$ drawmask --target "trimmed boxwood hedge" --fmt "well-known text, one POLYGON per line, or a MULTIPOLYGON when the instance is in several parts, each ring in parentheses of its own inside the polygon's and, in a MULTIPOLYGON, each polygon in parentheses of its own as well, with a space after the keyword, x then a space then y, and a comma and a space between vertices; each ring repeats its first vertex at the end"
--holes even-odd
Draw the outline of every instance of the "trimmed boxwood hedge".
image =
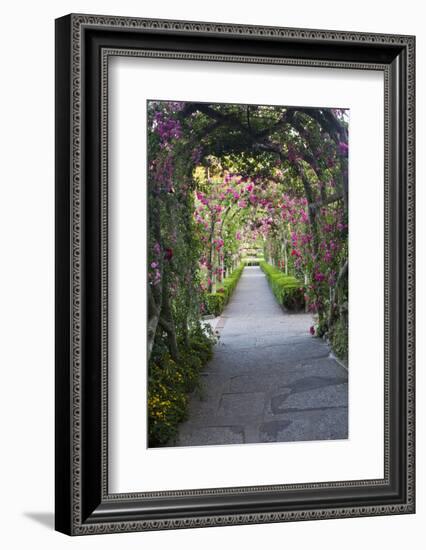
POLYGON ((231 275, 223 280, 220 286, 219 285, 215 293, 208 293, 206 296, 206 307, 207 313, 217 316, 221 314, 225 306, 229 301, 232 294, 240 278, 244 268, 243 264, 233 271, 231 275))
POLYGON ((279 304, 292 311, 299 311, 304 308, 305 302, 305 289, 303 284, 294 277, 285 274, 278 269, 262 260, 259 264, 262 270, 266 275, 272 291, 279 304))
POLYGON ((216 316, 220 315, 224 308, 225 304, 224 295, 221 293, 208 293, 205 298, 206 304, 206 313, 216 316))
POLYGON ((244 259, 243 261, 245 266, 259 266, 260 262, 263 261, 263 257, 261 258, 256 258, 244 259))

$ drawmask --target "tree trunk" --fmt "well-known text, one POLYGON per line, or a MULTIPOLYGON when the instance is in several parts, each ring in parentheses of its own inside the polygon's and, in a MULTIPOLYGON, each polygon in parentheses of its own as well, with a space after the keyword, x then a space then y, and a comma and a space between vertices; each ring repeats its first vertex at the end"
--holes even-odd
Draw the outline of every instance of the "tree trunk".
POLYGON ((334 288, 330 289, 330 306, 328 314, 328 326, 331 327, 335 320, 336 314, 336 310, 339 304, 338 293, 343 280, 347 276, 348 272, 348 260, 346 260, 340 270, 335 283, 334 288))
MULTIPOLYGON (((148 282, 148 332, 147 336, 148 342, 148 361, 150 359, 155 339, 161 312, 163 291, 163 277, 164 271, 163 258, 161 257, 158 259, 160 275, 160 282, 154 287, 148 282)), ((161 209, 157 198, 150 197, 154 208, 149 209, 150 215, 149 224, 152 226, 156 242, 161 246, 161 209)))
POLYGON ((186 349, 189 349, 190 345, 189 331, 188 324, 188 317, 190 310, 191 312, 192 295, 188 288, 185 293, 186 295, 186 309, 185 313, 184 318, 182 321, 182 331, 184 339, 184 341, 186 349))
POLYGON ((314 254, 317 255, 319 246, 318 237, 318 233, 316 217, 316 211, 315 207, 311 207, 314 203, 314 197, 311 185, 306 175, 305 175, 303 167, 299 165, 298 168, 299 175, 302 181, 305 192, 305 194, 308 204, 308 216, 312 233, 314 254))
POLYGON ((148 341, 148 361, 150 359, 155 339, 157 329, 160 317, 161 304, 156 304, 152 289, 150 284, 148 284, 148 333, 147 337, 148 341))
POLYGON ((284 226, 283 240, 283 244, 284 262, 284 271, 287 276, 288 274, 288 250, 287 252, 288 241, 286 233, 286 229, 284 226))
POLYGON ((348 163, 346 158, 341 157, 340 159, 341 173, 341 181, 343 196, 344 205, 346 214, 348 213, 349 206, 348 201, 348 163))
POLYGON ((209 294, 213 292, 213 267, 214 261, 214 233, 215 223, 213 213, 211 213, 211 217, 210 238, 209 263, 208 272, 208 288, 209 294))
POLYGON ((168 345, 171 357, 175 361, 179 361, 179 355, 176 336, 176 330, 170 304, 170 300, 168 288, 168 277, 166 276, 163 282, 163 288, 162 307, 159 322, 162 328, 166 331, 168 339, 168 345))

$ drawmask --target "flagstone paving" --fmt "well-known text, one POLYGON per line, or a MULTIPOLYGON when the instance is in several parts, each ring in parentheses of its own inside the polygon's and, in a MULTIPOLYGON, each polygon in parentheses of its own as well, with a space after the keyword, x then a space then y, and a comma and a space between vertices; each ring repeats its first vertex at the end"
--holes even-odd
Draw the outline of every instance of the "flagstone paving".
POLYGON ((201 387, 190 396, 188 420, 180 426, 176 446, 186 446, 337 439, 348 438, 348 377, 346 369, 330 356, 330 351, 324 340, 310 336, 309 327, 314 323, 309 313, 287 313, 278 305, 269 287, 265 276, 259 267, 246 267, 230 301, 217 325, 220 335, 213 358, 201 374, 201 387))

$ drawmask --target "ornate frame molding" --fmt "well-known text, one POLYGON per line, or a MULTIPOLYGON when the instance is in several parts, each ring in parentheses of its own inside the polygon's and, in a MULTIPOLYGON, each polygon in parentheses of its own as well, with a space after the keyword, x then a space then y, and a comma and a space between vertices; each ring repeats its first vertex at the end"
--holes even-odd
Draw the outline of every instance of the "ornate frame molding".
POLYGON ((69 420, 69 431, 66 435, 70 448, 57 433, 57 460, 60 464, 57 483, 69 482, 69 489, 57 493, 57 529, 74 535, 208 526, 409 513, 414 512, 414 202, 415 65, 414 56, 415 37, 284 28, 84 15, 71 15, 57 21, 57 61, 68 61, 68 86, 65 92, 60 90, 62 81, 67 78, 67 67, 57 73, 57 94, 61 94, 57 114, 57 126, 63 121, 65 105, 69 105, 68 135, 57 138, 57 155, 68 146, 71 153, 64 165, 61 157, 56 177, 57 193, 64 193, 64 176, 69 178, 69 196, 56 208, 59 216, 69 211, 69 227, 57 227, 58 242, 68 238, 69 246, 68 266, 59 266, 57 277, 64 277, 64 268, 70 277, 68 293, 61 288, 59 303, 63 301, 65 292, 70 304, 69 318, 59 320, 59 331, 68 326, 68 369, 63 365, 66 354, 61 340, 57 358, 57 422, 63 427, 63 419, 69 420), (117 55, 161 58, 279 64, 383 71, 385 78, 385 396, 385 476, 383 480, 344 481, 340 482, 148 493, 108 494, 107 453, 108 355, 107 351, 108 279, 107 229, 108 159, 107 135, 108 113, 108 58, 117 55), (99 426, 100 442, 99 492, 100 506, 85 503, 85 492, 92 494, 92 487, 87 490, 84 469, 84 434, 86 388, 84 354, 85 279, 87 275, 86 232, 92 230, 86 220, 84 184, 88 179, 85 169, 87 140, 84 127, 88 95, 86 67, 88 62, 88 31, 96 32, 102 30, 152 37, 156 35, 229 37, 238 41, 257 39, 274 42, 287 41, 306 45, 323 44, 332 50, 333 44, 349 48, 367 44, 378 51, 387 48, 405 57, 406 75, 401 75, 394 62, 382 62, 326 59, 180 51, 164 49, 121 47, 107 44, 100 47, 99 68, 100 92, 100 228, 100 349, 101 365, 99 426), (132 519, 119 511, 127 505, 134 506, 144 499, 234 495, 241 497, 264 492, 277 493, 324 489, 329 490, 386 487, 391 485, 391 438, 396 436, 391 431, 392 400, 394 395, 390 370, 394 349, 391 336, 392 285, 401 285, 405 340, 405 345, 397 360, 404 361, 405 433, 406 451, 402 502, 341 506, 308 505, 304 510, 283 508, 268 512, 196 514, 175 518, 165 516, 152 519, 142 511, 132 519), (402 94, 406 110, 406 133, 402 144, 395 134, 395 121, 392 117, 392 106, 402 94), (402 151, 397 161, 405 163, 396 194, 404 204, 396 205, 391 188, 396 169, 392 155, 397 149, 402 151), (398 205, 405 215, 398 238, 400 249, 395 250, 395 235, 391 230, 398 205), (404 280, 391 278, 391 262, 395 255, 404 254, 401 267, 405 272, 404 280), (67 411, 60 403, 64 386, 68 388, 70 399, 67 411))

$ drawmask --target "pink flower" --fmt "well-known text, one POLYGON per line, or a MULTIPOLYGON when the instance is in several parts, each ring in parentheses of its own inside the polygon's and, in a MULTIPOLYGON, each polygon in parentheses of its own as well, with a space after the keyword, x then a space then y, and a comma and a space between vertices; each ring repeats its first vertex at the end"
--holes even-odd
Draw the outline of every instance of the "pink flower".
POLYGON ((348 156, 348 146, 346 143, 342 142, 340 142, 339 145, 339 153, 343 156, 348 156))
POLYGON ((314 336, 315 334, 315 330, 314 326, 310 326, 309 330, 310 334, 314 336))
POLYGON ((218 250, 223 247, 224 243, 223 239, 219 238, 217 239, 214 240, 214 241, 216 245, 216 247, 218 250))

